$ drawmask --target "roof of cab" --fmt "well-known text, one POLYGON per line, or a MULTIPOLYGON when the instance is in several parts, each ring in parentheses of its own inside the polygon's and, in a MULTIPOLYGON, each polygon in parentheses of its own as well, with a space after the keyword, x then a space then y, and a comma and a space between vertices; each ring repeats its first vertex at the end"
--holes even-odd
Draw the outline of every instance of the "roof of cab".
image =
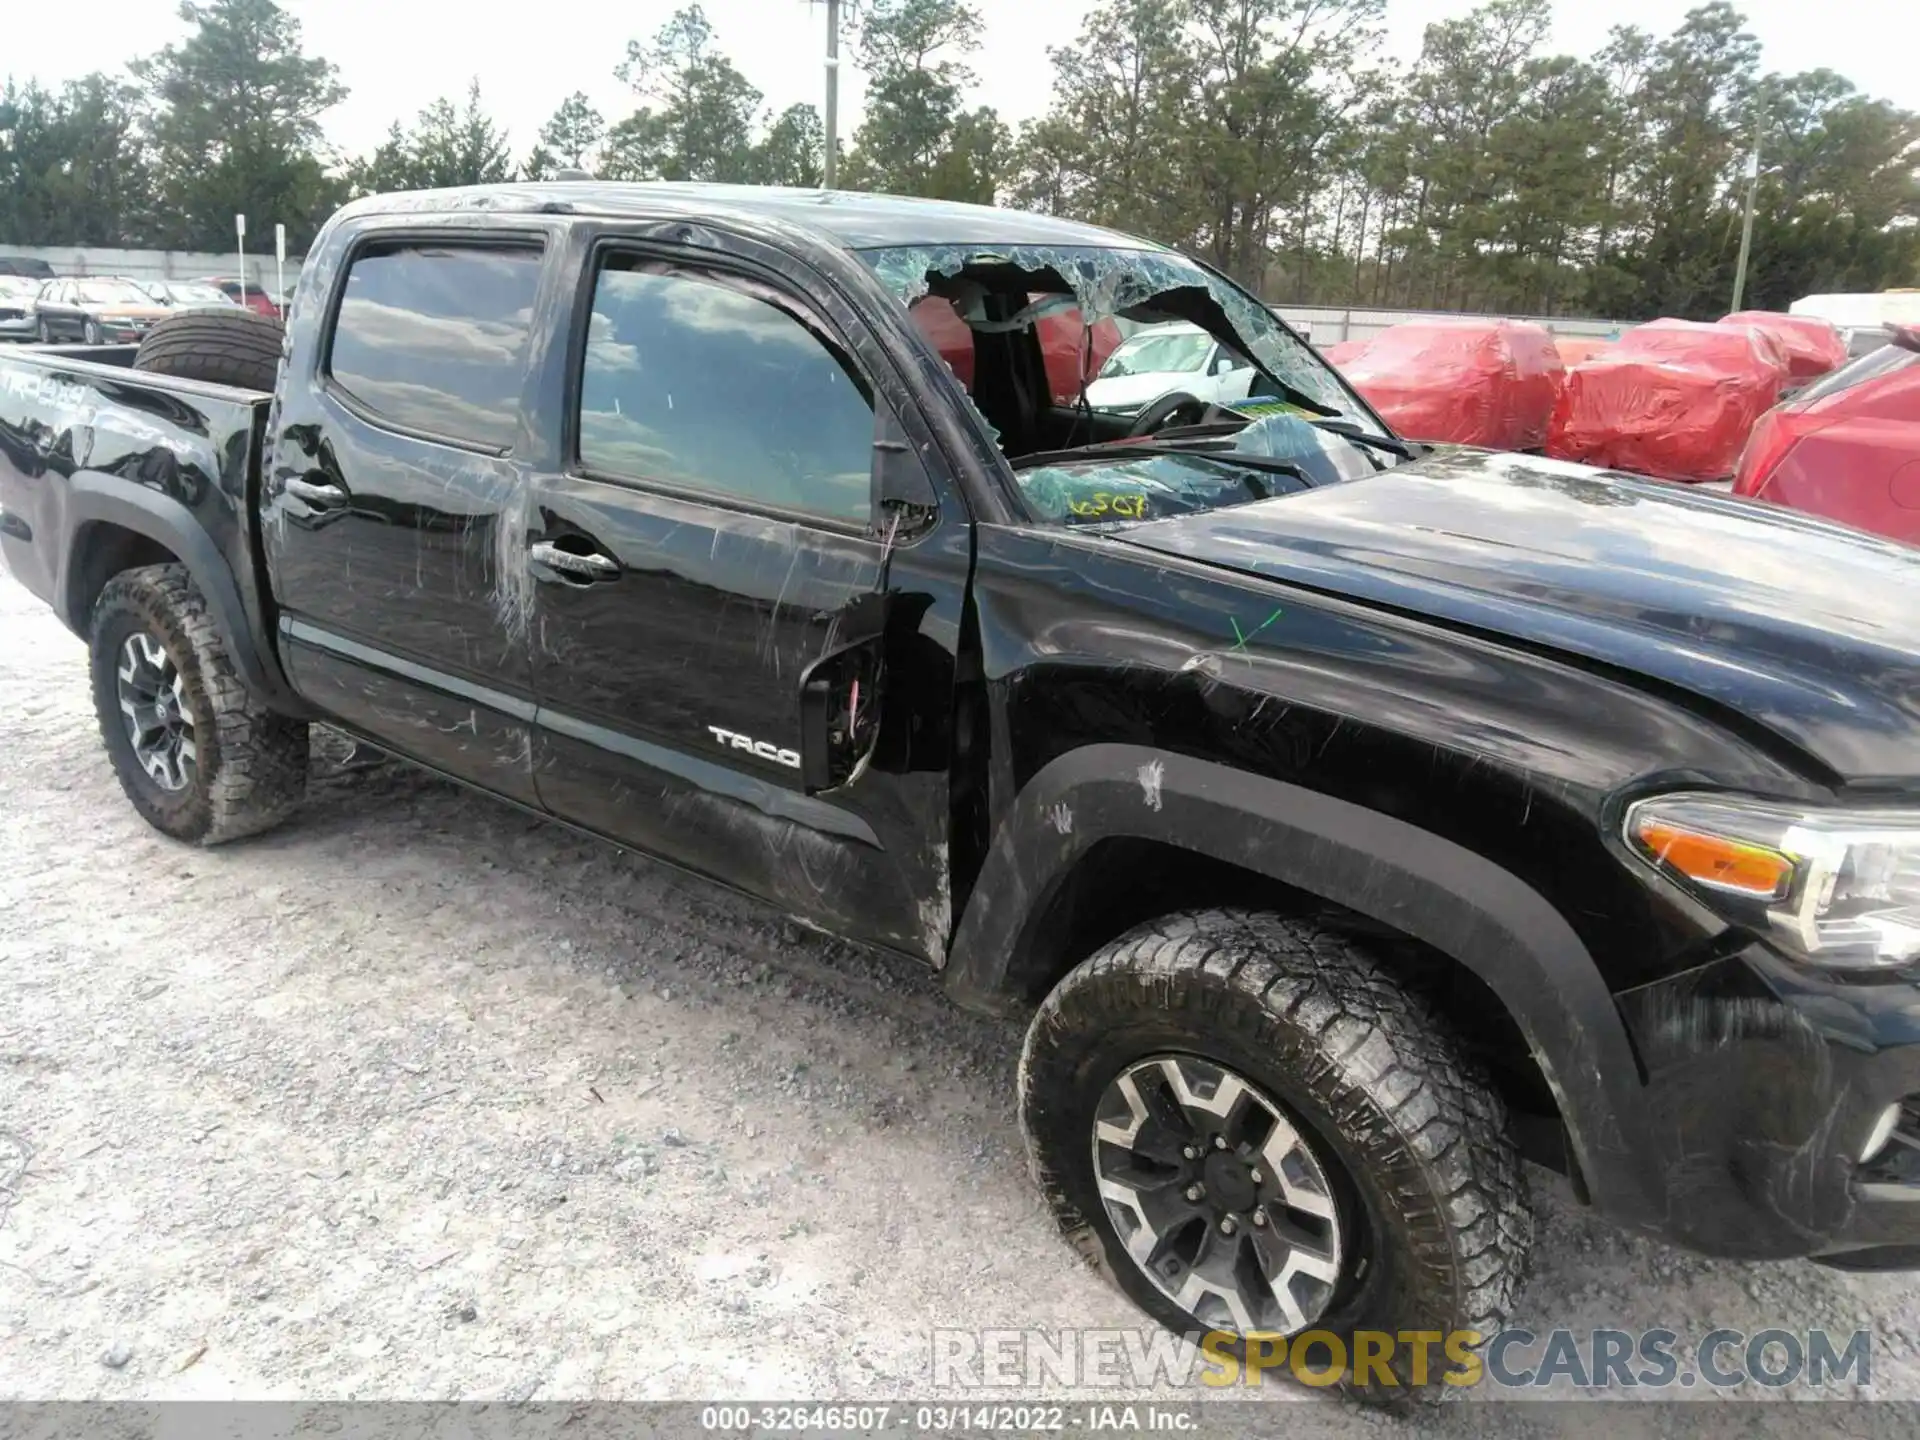
POLYGON ((864 249, 911 245, 1038 245, 1163 250, 1153 242, 1087 224, 1044 215, 955 202, 865 193, 703 183, 562 181, 410 192, 367 197, 349 207, 356 215, 464 211, 500 213, 567 213, 613 217, 761 218, 799 227, 843 248, 864 249))

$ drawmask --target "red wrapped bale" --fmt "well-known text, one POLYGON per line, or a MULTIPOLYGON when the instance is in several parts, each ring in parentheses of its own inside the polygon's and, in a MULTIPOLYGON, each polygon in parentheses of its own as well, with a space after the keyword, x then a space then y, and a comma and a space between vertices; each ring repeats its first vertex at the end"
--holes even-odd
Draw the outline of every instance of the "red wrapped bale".
POLYGON ((1710 481, 1730 476, 1753 423, 1776 402, 1788 372, 1784 355, 1771 338, 1751 328, 1662 319, 1631 329, 1608 351, 1568 369, 1554 410, 1546 450, 1552 456, 1679 481, 1710 481))
POLYGON ((1849 356, 1846 340, 1832 324, 1818 317, 1761 311, 1741 311, 1723 317, 1718 324, 1756 329, 1772 337, 1784 352, 1792 383, 1803 383, 1847 364, 1849 356))
POLYGON ((1343 370, 1365 350, 1368 342, 1364 339, 1347 339, 1324 346, 1320 350, 1321 357, 1335 368, 1343 370))
POLYGON ((1555 335, 1555 345, 1564 366, 1570 367, 1608 351, 1615 342, 1612 338, 1597 336, 1555 335))
POLYGON ((1543 327, 1525 322, 1469 319, 1424 319, 1397 324, 1369 339, 1362 353, 1340 366, 1343 374, 1398 433, 1415 440, 1514 450, 1540 447, 1545 440, 1562 366, 1551 335, 1543 327))

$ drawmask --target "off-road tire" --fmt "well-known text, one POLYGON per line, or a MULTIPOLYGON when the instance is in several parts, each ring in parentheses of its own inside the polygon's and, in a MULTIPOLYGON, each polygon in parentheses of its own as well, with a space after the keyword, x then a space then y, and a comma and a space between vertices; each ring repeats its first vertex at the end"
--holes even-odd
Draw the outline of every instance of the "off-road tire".
POLYGON ((124 571, 107 583, 94 606, 90 628, 92 689, 102 737, 120 784, 136 810, 155 828, 176 839, 212 846, 263 831, 290 815, 304 795, 309 755, 308 724, 267 710, 243 687, 205 600, 183 565, 169 564, 124 571), (117 672, 124 643, 138 632, 156 639, 180 675, 198 754, 192 779, 184 790, 168 791, 149 776, 138 760, 119 703, 117 672))
POLYGON ((279 319, 236 307, 231 310, 194 310, 160 320, 142 339, 134 363, 135 369, 266 392, 275 390, 285 331, 279 319))
MULTIPOLYGON (((1356 1236, 1326 1310, 1309 1328, 1342 1337, 1351 1381, 1354 1331, 1473 1331, 1490 1338, 1507 1316, 1524 1279, 1533 1230, 1524 1177, 1499 1098, 1463 1059, 1445 1024, 1354 941, 1307 921, 1267 913, 1215 910, 1162 917, 1112 942, 1072 971, 1043 1002, 1028 1031, 1020 1066, 1021 1122, 1034 1175, 1070 1243, 1159 1322, 1186 1335, 1206 1329, 1162 1293, 1128 1253, 1096 1187, 1091 1141, 1095 1107, 1108 1084, 1128 1066, 1155 1054, 1184 1054, 1229 1067, 1284 1105, 1327 1167, 1356 1236)), ((1404 1400, 1413 1377, 1409 1347, 1397 1344, 1391 1353, 1400 1388, 1386 1390, 1376 1372, 1362 1399, 1404 1400)), ((1430 1353, 1424 1399, 1437 1398, 1448 1361, 1437 1344, 1430 1353)), ((1317 1343, 1309 1359, 1316 1371, 1329 1365, 1331 1348, 1317 1343)))

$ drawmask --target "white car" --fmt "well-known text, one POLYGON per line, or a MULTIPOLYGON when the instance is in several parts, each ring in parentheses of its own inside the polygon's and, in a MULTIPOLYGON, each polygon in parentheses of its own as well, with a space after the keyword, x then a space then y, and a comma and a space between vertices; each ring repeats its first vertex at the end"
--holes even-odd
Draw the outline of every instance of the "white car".
POLYGON ((1133 415, 1167 394, 1183 393, 1214 404, 1247 398, 1257 372, 1250 363, 1194 324, 1175 322, 1138 330, 1113 351, 1087 389, 1087 403, 1098 414, 1133 415))
POLYGON ((42 282, 30 277, 0 275, 0 339, 32 340, 36 333, 36 321, 33 303, 42 282))
POLYGON ((210 308, 221 309, 239 308, 239 302, 214 285, 205 282, 158 280, 139 280, 134 282, 159 304, 178 309, 210 308))

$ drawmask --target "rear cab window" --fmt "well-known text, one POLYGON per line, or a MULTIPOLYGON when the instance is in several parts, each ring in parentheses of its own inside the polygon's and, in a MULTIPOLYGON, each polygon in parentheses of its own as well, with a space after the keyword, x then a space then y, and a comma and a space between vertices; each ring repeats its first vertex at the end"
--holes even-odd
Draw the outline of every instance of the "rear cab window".
POLYGON ((517 438, 528 338, 543 255, 537 242, 492 245, 397 241, 377 242, 359 251, 351 262, 329 344, 325 370, 334 392, 371 422, 425 439, 497 453, 510 452, 517 438))

